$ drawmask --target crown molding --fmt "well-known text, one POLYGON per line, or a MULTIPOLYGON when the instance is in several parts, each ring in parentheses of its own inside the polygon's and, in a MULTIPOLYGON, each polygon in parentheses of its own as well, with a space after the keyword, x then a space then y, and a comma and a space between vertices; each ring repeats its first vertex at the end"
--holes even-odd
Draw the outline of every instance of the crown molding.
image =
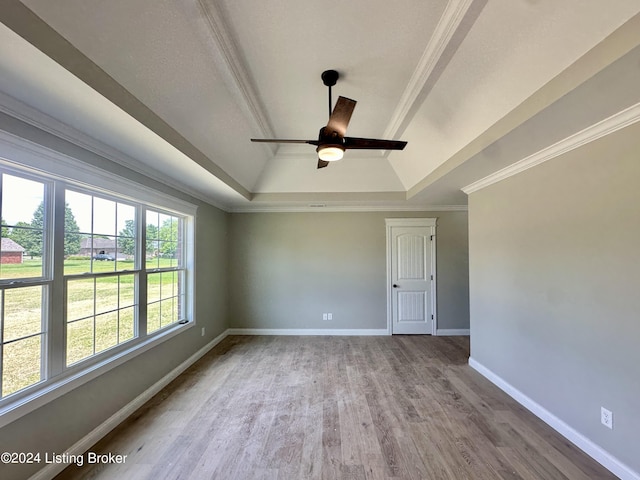
POLYGON ((543 163, 615 132, 640 121, 640 102, 617 113, 537 152, 462 188, 462 191, 468 195, 543 163))
POLYGON ((231 213, 307 213, 311 212, 315 213, 356 212, 426 212, 449 211, 468 211, 467 205, 340 205, 328 205, 320 203, 315 203, 302 206, 261 206, 257 205, 253 206, 232 207, 227 210, 231 213))
MULTIPOLYGON (((199 0, 196 2, 183 2, 189 9, 195 3, 198 12, 194 12, 198 17, 206 19, 206 30, 202 36, 210 50, 214 53, 213 60, 217 69, 223 76, 225 83, 250 122, 257 136, 264 138, 273 138, 275 135, 266 114, 241 55, 240 50, 235 41, 220 6, 212 0, 199 0)), ((276 146, 267 146, 273 155, 276 146)))
POLYGON ((472 4, 474 0, 449 0, 432 36, 429 41, 417 66, 392 116, 389 124, 384 133, 384 138, 395 138, 400 132, 415 104, 423 92, 432 73, 472 4))

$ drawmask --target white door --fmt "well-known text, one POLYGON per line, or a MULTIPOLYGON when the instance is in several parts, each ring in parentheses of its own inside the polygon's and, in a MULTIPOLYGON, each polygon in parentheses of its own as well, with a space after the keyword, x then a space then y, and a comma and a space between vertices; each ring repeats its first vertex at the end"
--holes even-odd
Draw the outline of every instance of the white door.
POLYGON ((388 275, 391 319, 391 333, 396 334, 434 334, 435 314, 434 301, 435 289, 435 219, 387 219, 388 237, 388 267, 390 271, 388 275))

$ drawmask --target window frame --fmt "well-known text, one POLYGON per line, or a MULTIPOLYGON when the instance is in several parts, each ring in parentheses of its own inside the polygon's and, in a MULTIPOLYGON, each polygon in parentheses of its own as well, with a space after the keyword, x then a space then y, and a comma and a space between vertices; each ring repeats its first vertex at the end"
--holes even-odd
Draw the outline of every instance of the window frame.
MULTIPOLYGON (((91 262, 91 272, 69 274, 64 272, 64 265, 62 261, 63 303, 63 338, 64 342, 62 348, 63 357, 62 371, 68 371, 82 370, 86 364, 105 358, 109 358, 113 352, 126 349, 126 345, 134 345, 139 336, 140 330, 139 325, 142 317, 139 306, 140 296, 139 278, 144 266, 140 261, 142 241, 138 240, 136 247, 134 268, 130 270, 117 270, 101 272, 93 272, 93 247, 90 252, 91 262), (68 297, 68 285, 70 281, 84 279, 97 279, 123 275, 121 274, 130 274, 134 276, 135 293, 136 299, 134 305, 134 337, 106 349, 83 358, 71 364, 67 364, 67 336, 69 321, 67 317, 68 297)), ((66 208, 66 191, 80 193, 104 200, 127 204, 135 209, 136 236, 140 239, 138 225, 142 216, 140 212, 144 210, 146 206, 135 200, 88 187, 67 181, 61 181, 60 186, 64 198, 61 215, 64 223, 64 208, 66 208)), ((95 317, 98 316, 94 310, 94 335, 95 333, 95 317)), ((92 235, 97 232, 84 232, 92 235)), ((92 204, 92 214, 94 214, 94 209, 92 204)), ((62 253, 58 258, 64 258, 62 253)), ((93 347, 95 351, 95 338, 93 347)), ((64 232, 64 224, 61 228, 64 232)), ((115 237, 119 236, 117 231, 115 237)))
MULTIPOLYGON (((0 278, 0 294, 3 300, 6 291, 37 287, 41 288, 41 301, 40 305, 41 315, 40 333, 36 334, 41 336, 40 355, 40 381, 14 392, 3 398, 2 394, 4 378, 0 378, 0 416, 2 411, 2 402, 4 398, 19 397, 22 393, 36 388, 44 383, 51 373, 50 364, 50 324, 48 320, 51 316, 53 279, 52 262, 52 250, 53 240, 51 236, 52 226, 51 221, 52 217, 51 210, 53 204, 54 182, 51 180, 30 172, 4 166, 0 163, 3 167, 0 177, 2 182, 5 174, 43 184, 43 195, 42 200, 44 204, 42 259, 41 276, 10 278, 0 278)), ((4 330, 0 339, 0 356, 4 355, 5 345, 27 338, 13 339, 7 342, 4 341, 4 330)), ((4 359, 0 357, 0 375, 4 376, 4 359)), ((4 317, 4 300, 1 309, 4 317)), ((0 205, 3 200, 0 196, 0 205)))
MULTIPOLYGON (((162 274, 172 272, 178 275, 178 282, 181 282, 185 288, 184 294, 179 292, 178 297, 182 296, 186 297, 187 262, 184 248, 181 248, 177 264, 166 267, 159 266, 157 267, 147 268, 147 258, 142 259, 145 266, 145 274, 147 301, 146 308, 153 304, 160 303, 160 310, 162 310, 162 302, 167 299, 162 297, 162 283, 161 283, 159 299, 156 301, 152 301, 148 298, 149 288, 149 276, 159 274, 162 280, 162 274)), ((187 236, 186 216, 178 216, 171 212, 165 210, 154 208, 146 208, 144 212, 145 218, 145 222, 144 229, 145 237, 143 245, 147 245, 149 240, 146 236, 148 231, 148 223, 146 223, 149 211, 151 211, 158 214, 159 220, 161 215, 167 216, 178 219, 179 223, 177 232, 178 238, 176 242, 178 246, 182 246, 187 236), (182 243, 179 242, 182 237, 182 243)), ((182 320, 180 319, 163 326, 160 317, 160 325, 158 329, 153 330, 153 332, 159 331, 182 320)), ((182 308, 182 312, 178 312, 179 316, 183 315, 186 319, 187 315, 186 305, 183 303, 182 308)), ((149 332, 149 315, 147 315, 145 325, 146 331, 149 332)), ((155 241, 162 241, 159 236, 155 241)), ((161 225, 157 230, 160 232, 161 225)))
POLYGON ((43 296, 43 316, 45 343, 41 367, 43 378, 40 382, 0 399, 0 427, 5 425, 156 346, 195 326, 195 227, 197 206, 84 162, 26 141, 0 130, 0 167, 7 173, 45 183, 45 227, 49 235, 45 234, 43 257, 43 277, 30 279, 29 283, 48 284, 47 294, 43 296), (150 333, 146 333, 146 281, 141 279, 147 275, 143 252, 144 240, 144 221, 137 221, 139 238, 135 274, 138 278, 136 318, 133 325, 139 335, 66 367, 66 287, 68 279, 64 274, 64 193, 67 189, 113 199, 136 206, 136 218, 143 219, 147 208, 182 218, 184 231, 184 310, 186 323, 175 322, 150 333), (140 334, 141 323, 145 323, 144 336, 140 334), (49 255, 49 261, 45 262, 45 255, 49 255), (135 197, 130 196, 131 191, 136 193, 135 197))

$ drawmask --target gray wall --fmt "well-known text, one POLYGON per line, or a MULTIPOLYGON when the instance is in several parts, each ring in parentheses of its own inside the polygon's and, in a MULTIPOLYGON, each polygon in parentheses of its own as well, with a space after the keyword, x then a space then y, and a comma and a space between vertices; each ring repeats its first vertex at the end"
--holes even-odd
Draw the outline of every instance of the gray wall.
POLYGON ((231 244, 230 279, 231 287, 230 326, 237 328, 323 329, 386 329, 386 238, 385 217, 437 217, 437 235, 438 309, 439 329, 468 329, 468 273, 467 212, 415 212, 313 213, 231 213, 230 226, 231 244), (323 312, 333 312, 333 321, 322 321, 323 312))
MULTIPOLYGON (((0 451, 24 452, 63 453, 71 446, 168 373, 227 328, 228 284, 226 276, 228 265, 227 214, 216 208, 160 185, 142 176, 107 162, 101 161, 101 166, 146 185, 199 205, 196 226, 196 327, 188 330, 42 407, 0 429, 0 451), (201 327, 206 327, 206 335, 201 337, 201 327)), ((0 478, 6 480, 27 478, 45 465, 0 465, 0 478)), ((81 152, 76 150, 76 157, 82 157, 81 152)))
POLYGON ((640 396, 640 348, 640 316, 640 164, 637 146, 620 132, 472 194, 469 199, 471 357, 502 378, 573 428, 640 473, 640 418, 638 409, 640 396), (614 430, 610 430, 599 423, 601 405, 614 412, 614 430))

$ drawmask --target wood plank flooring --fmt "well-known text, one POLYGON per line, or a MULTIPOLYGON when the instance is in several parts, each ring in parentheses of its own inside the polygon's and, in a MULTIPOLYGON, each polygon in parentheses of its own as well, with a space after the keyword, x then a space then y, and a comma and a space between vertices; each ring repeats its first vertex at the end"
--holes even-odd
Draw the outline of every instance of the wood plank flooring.
POLYGON ((320 479, 366 480, 401 479, 468 480, 501 479, 583 480, 616 478, 466 365, 470 349, 468 337, 393 336, 389 337, 289 337, 232 336, 227 338, 94 447, 90 451, 128 455, 124 465, 69 466, 56 480, 85 479, 183 479, 187 480, 320 479))

